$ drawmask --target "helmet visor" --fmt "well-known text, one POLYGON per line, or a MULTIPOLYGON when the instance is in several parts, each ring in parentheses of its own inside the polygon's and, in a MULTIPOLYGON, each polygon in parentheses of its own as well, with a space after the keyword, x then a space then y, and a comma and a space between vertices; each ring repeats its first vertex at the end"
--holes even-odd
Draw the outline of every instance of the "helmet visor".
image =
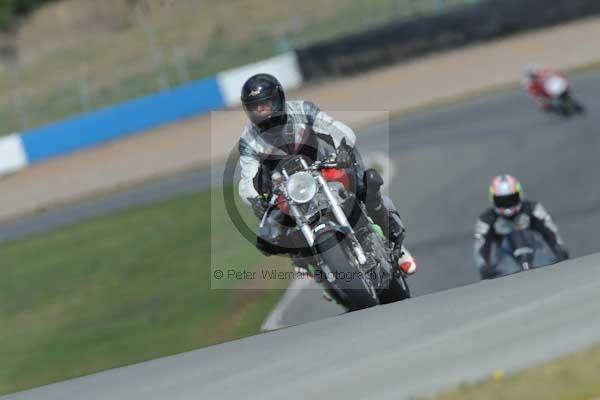
POLYGON ((245 112, 253 123, 258 124, 265 123, 270 120, 274 120, 283 115, 283 107, 278 94, 273 94, 268 96, 263 96, 257 99, 247 100, 243 102, 243 107, 245 112))
POLYGON ((521 199, 518 192, 513 194, 500 196, 494 196, 493 199, 495 207, 500 209, 516 207, 521 203, 521 199))
POLYGON ((249 111, 262 113, 263 112, 270 114, 273 110, 273 102, 272 97, 270 97, 247 102, 244 103, 244 107, 249 111))

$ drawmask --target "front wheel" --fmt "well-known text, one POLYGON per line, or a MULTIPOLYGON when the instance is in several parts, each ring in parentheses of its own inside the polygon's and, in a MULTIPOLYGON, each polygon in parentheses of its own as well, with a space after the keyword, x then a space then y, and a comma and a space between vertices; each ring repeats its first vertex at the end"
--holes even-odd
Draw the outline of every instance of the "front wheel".
POLYGON ((567 96, 562 99, 560 106, 560 111, 563 116, 568 117, 574 114, 579 113, 584 114, 585 110, 582 104, 581 104, 571 96, 567 96))
POLYGON ((571 97, 569 100, 572 106, 576 113, 585 114, 585 109, 583 105, 578 101, 571 97))
POLYGON ((562 116, 565 117, 570 117, 573 113, 574 111, 571 104, 567 101, 562 101, 559 107, 559 111, 562 116))
POLYGON ((372 283, 369 278, 360 273, 358 266, 358 262, 352 251, 350 241, 341 237, 336 232, 332 231, 321 234, 316 240, 316 246, 319 251, 320 256, 325 265, 322 269, 323 275, 322 281, 327 288, 335 293, 335 295, 349 311, 353 311, 375 306, 379 303, 377 295, 372 283))

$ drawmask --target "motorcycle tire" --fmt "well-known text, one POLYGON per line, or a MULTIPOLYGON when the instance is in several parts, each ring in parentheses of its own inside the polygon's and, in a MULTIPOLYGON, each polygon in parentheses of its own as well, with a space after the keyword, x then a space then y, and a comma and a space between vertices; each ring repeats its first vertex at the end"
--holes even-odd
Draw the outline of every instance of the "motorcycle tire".
POLYGON ((407 299, 411 297, 410 289, 409 288, 404 277, 398 271, 398 276, 391 279, 390 284, 388 288, 381 291, 379 295, 379 299, 381 304, 387 304, 407 299))
POLYGON ((348 240, 338 236, 336 232, 332 231, 321 234, 316 240, 316 245, 317 249, 324 249, 318 252, 322 260, 328 267, 330 274, 325 273, 322 282, 328 289, 333 291, 344 306, 350 311, 358 310, 375 306, 380 303, 372 283, 368 278, 359 273, 358 264, 354 256, 348 240), (336 242, 337 244, 331 245, 336 242))

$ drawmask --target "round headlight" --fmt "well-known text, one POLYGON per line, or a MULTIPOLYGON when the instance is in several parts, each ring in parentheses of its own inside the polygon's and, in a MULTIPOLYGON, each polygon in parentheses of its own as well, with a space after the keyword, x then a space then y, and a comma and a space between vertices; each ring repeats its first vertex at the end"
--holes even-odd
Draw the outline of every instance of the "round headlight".
POLYGON ((314 177, 310 173, 304 172, 298 172, 290 177, 287 184, 287 190, 290 197, 294 202, 302 204, 311 200, 317 192, 317 184, 314 177))

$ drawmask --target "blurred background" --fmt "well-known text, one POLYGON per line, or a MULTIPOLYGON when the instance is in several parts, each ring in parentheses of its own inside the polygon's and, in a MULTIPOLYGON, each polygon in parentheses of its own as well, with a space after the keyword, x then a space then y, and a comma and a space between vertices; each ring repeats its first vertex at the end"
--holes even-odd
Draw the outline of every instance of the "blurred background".
MULTIPOLYGON (((417 296, 478 282, 472 259, 472 236, 476 218, 487 206, 487 187, 494 174, 511 173, 522 179, 527 197, 542 201, 560 226, 573 257, 598 252, 597 229, 600 219, 598 178, 600 59, 595 38, 600 37, 600 2, 593 0, 293 0, 4 0, 0 2, 0 394, 7 393, 198 348, 278 328, 341 314, 341 308, 324 300, 316 289, 291 298, 279 281, 270 291, 244 279, 230 282, 225 291, 210 286, 216 267, 234 271, 291 270, 286 257, 265 257, 238 232, 223 202, 228 195, 237 199, 236 184, 222 181, 226 158, 236 154, 236 144, 246 119, 238 106, 240 86, 253 73, 267 71, 279 76, 289 98, 310 99, 356 130, 362 156, 386 167, 387 189, 408 226, 407 244, 418 261, 421 270, 408 282, 417 296), (584 103, 589 113, 569 119, 539 111, 520 85, 524 65, 532 62, 568 72, 576 96, 584 103), (288 307, 275 313, 283 298, 288 307)), ((237 201, 238 210, 250 229, 256 229, 253 213, 237 201)))
POLYGON ((335 0, 294 2, 290 0, 275 2, 266 0, 225 2, 182 0, 108 0, 100 2, 91 0, 33 1, 7 0, 0 16, 4 30, 0 37, 0 90, 3 94, 0 104, 0 134, 22 131, 70 116, 164 89, 286 52, 294 48, 380 25, 394 20, 442 12, 477 0, 335 0))

